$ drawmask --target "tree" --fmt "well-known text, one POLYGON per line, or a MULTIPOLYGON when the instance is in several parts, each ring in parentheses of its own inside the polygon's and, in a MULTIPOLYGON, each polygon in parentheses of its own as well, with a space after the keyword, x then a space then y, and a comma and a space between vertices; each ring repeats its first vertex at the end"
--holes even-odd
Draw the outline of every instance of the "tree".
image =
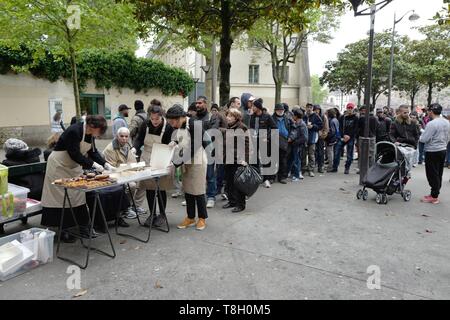
POLYGON ((443 24, 441 25, 433 25, 419 28, 419 31, 427 37, 423 40, 418 40, 412 41, 412 44, 409 49, 414 53, 412 61, 417 65, 421 66, 419 70, 420 71, 416 76, 419 80, 422 83, 428 87, 428 100, 427 98, 428 107, 432 102, 433 89, 436 88, 439 90, 448 86, 450 79, 450 47, 447 40, 450 38, 450 24, 443 24))
POLYGON ((230 56, 231 48, 237 36, 250 29, 257 20, 263 18, 281 14, 279 19, 282 24, 293 8, 297 12, 304 12, 313 7, 317 7, 322 4, 330 4, 341 3, 341 0, 280 0, 276 1, 268 0, 204 0, 190 1, 187 5, 186 1, 176 0, 129 0, 136 3, 138 8, 138 17, 140 21, 149 23, 149 27, 157 31, 169 27, 182 28, 186 39, 193 43, 197 41, 199 35, 207 34, 220 41, 220 104, 224 105, 228 102, 230 90, 230 71, 231 67, 230 56))
POLYGON ((319 76, 314 74, 311 78, 312 96, 313 104, 322 104, 329 93, 329 91, 320 84, 319 76))
POLYGON ((77 118, 81 116, 77 68, 77 56, 82 49, 95 48, 114 49, 121 48, 133 52, 137 47, 137 24, 134 19, 134 7, 128 3, 120 2, 112 3, 108 0, 22 0, 1 0, 0 5, 0 35, 1 43, 6 44, 13 48, 19 48, 23 43, 35 51, 35 57, 29 67, 41 56, 50 51, 57 57, 67 57, 70 63, 77 118))
MULTIPOLYGON (((368 38, 361 40, 347 45, 344 50, 339 53, 336 61, 328 61, 325 66, 326 70, 320 79, 321 84, 327 84, 330 90, 339 90, 344 93, 349 94, 354 91, 358 94, 358 105, 361 105, 361 101, 365 86, 367 77, 367 58, 368 38)), ((381 94, 385 93, 388 87, 389 64, 391 40, 391 34, 387 32, 375 34, 374 45, 373 68, 372 91, 371 103, 375 106, 377 100, 381 94)), ((396 51, 402 50, 397 44, 396 51)), ((400 43, 404 40, 401 39, 400 43)))
POLYGON ((296 64, 296 60, 301 50, 309 39, 324 43, 328 43, 331 38, 330 31, 334 30, 338 27, 339 23, 337 19, 340 15, 339 10, 326 6, 320 9, 316 8, 312 8, 302 12, 289 12, 286 19, 281 19, 279 14, 262 19, 256 22, 248 34, 249 38, 256 42, 259 46, 269 52, 271 58, 272 68, 272 74, 275 85, 275 103, 281 103, 281 93, 286 74, 287 64, 296 64))

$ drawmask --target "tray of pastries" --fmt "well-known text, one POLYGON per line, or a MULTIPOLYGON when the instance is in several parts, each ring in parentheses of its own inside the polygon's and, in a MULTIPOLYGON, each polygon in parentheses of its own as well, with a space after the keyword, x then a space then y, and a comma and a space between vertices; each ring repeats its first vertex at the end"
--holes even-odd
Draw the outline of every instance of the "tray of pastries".
POLYGON ((79 177, 58 179, 53 182, 53 184, 62 186, 67 188, 88 189, 94 189, 109 186, 114 184, 118 181, 112 178, 107 174, 86 173, 79 177))

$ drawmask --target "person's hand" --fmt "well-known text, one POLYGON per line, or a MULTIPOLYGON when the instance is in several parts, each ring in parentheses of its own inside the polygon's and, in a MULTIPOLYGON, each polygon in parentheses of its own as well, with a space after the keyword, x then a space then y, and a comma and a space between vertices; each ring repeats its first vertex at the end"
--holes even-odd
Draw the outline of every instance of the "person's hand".
POLYGON ((134 148, 131 148, 130 152, 134 155, 136 155, 137 152, 136 148, 132 147, 134 148))
POLYGON ((93 168, 96 170, 94 171, 100 172, 100 173, 104 171, 104 167, 101 165, 95 162, 94 161, 93 168))
POLYGON ((178 145, 177 142, 173 141, 171 141, 168 145, 168 146, 173 148, 174 147, 178 145))
POLYGON ((350 136, 346 135, 344 135, 344 142, 346 142, 346 143, 350 140, 350 136))
POLYGON ((113 172, 115 171, 115 168, 110 164, 106 162, 104 166, 104 169, 108 171, 113 172))
POLYGON ((245 161, 241 161, 240 165, 245 167, 246 166, 249 164, 245 161))
POLYGON ((314 126, 310 123, 308 123, 307 128, 310 129, 314 126))

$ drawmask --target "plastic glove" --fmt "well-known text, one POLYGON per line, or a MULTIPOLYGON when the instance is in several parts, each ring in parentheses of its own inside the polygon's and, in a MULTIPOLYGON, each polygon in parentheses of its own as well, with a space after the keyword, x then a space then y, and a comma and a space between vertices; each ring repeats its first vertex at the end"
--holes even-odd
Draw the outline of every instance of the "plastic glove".
POLYGON ((99 164, 95 162, 94 161, 93 168, 96 170, 94 171, 100 172, 100 173, 104 171, 104 167, 99 164))
POLYGON ((134 155, 136 155, 137 151, 134 147, 132 148, 131 148, 130 152, 134 155))
POLYGON ((170 147, 174 147, 178 145, 177 142, 173 141, 172 141, 167 145, 170 147))
POLYGON ((116 171, 115 170, 115 168, 111 165, 109 163, 105 163, 105 167, 104 165, 105 170, 112 172, 116 171))

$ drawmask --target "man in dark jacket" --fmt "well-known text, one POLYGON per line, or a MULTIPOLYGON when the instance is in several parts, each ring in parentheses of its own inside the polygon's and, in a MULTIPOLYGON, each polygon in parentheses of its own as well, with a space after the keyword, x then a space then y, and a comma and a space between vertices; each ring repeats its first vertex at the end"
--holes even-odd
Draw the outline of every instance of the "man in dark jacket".
POLYGON ((239 109, 241 112, 243 117, 242 121, 248 128, 250 124, 250 119, 252 112, 253 103, 256 99, 252 94, 248 93, 243 93, 240 100, 241 100, 241 104, 239 109))
MULTIPOLYGON (((253 102, 252 114, 250 118, 250 126, 252 138, 253 145, 257 147, 255 149, 258 156, 258 167, 262 165, 263 168, 271 168, 271 162, 265 163, 267 164, 262 164, 261 157, 260 147, 262 143, 267 143, 267 155, 270 159, 271 155, 271 130, 277 129, 277 125, 271 116, 263 113, 263 99, 258 99, 253 102), (265 131, 265 135, 264 137, 263 131, 265 131)), ((264 183, 266 188, 271 188, 271 181, 275 180, 273 175, 263 175, 264 183)))
POLYGON ((301 175, 302 159, 303 153, 308 140, 308 130, 304 121, 303 120, 304 115, 303 111, 299 108, 294 108, 292 112, 293 116, 293 124, 289 136, 289 142, 291 151, 289 157, 288 169, 292 174, 292 181, 297 182, 304 178, 302 174, 301 175))
MULTIPOLYGON (((129 126, 130 136, 133 145, 135 143, 139 130, 139 129, 147 120, 147 113, 144 109, 144 104, 141 100, 136 100, 134 103, 134 107, 136 111, 135 115, 133 117, 129 126)), ((140 153, 140 150, 137 150, 137 154, 139 157, 140 153)))
POLYGON ((409 106, 405 105, 401 105, 399 108, 399 113, 394 122, 391 124, 389 136, 391 142, 396 143, 403 144, 407 144, 417 149, 417 145, 420 136, 420 132, 416 121, 411 119, 409 115, 409 106))
MULTIPOLYGON (((359 137, 364 137, 365 128, 366 122, 366 114, 369 114, 369 136, 370 140, 369 145, 369 168, 374 163, 375 159, 375 150, 376 140, 379 135, 380 126, 377 118, 372 112, 368 111, 366 106, 362 106, 360 109, 360 117, 358 123, 358 133, 357 137, 359 144, 360 142, 359 137)), ((357 158, 360 160, 362 157, 357 158)), ((361 147, 358 148, 361 150, 361 147)), ((372 105, 370 108, 372 109, 372 105)), ((359 174, 359 169, 358 172, 359 174)))
POLYGON ((340 140, 337 144, 335 150, 333 168, 332 172, 337 172, 339 167, 342 150, 346 147, 347 159, 345 165, 345 169, 344 173, 349 174, 350 167, 353 161, 353 157, 355 141, 357 135, 358 127, 358 118, 355 113, 355 105, 351 102, 346 105, 346 113, 340 117, 339 122, 339 127, 341 132, 341 136, 340 140))
POLYGON ((278 174, 278 180, 281 184, 285 184, 288 182, 286 180, 288 176, 288 156, 290 153, 290 147, 288 142, 289 138, 290 131, 292 130, 293 122, 285 112, 285 108, 283 104, 276 104, 274 109, 275 111, 272 117, 274 121, 277 125, 279 132, 279 151, 278 174))
POLYGON ((391 120, 388 116, 384 113, 382 108, 377 108, 377 112, 376 113, 379 123, 379 129, 378 134, 376 140, 377 143, 381 141, 390 141, 389 134, 392 121, 391 120))
POLYGON ((306 106, 306 114, 304 120, 307 126, 308 130, 308 142, 307 149, 303 156, 303 162, 306 167, 306 158, 308 158, 308 164, 307 168, 310 177, 314 177, 315 156, 316 146, 319 139, 319 132, 323 127, 323 122, 319 115, 313 111, 313 105, 309 103, 306 106))

